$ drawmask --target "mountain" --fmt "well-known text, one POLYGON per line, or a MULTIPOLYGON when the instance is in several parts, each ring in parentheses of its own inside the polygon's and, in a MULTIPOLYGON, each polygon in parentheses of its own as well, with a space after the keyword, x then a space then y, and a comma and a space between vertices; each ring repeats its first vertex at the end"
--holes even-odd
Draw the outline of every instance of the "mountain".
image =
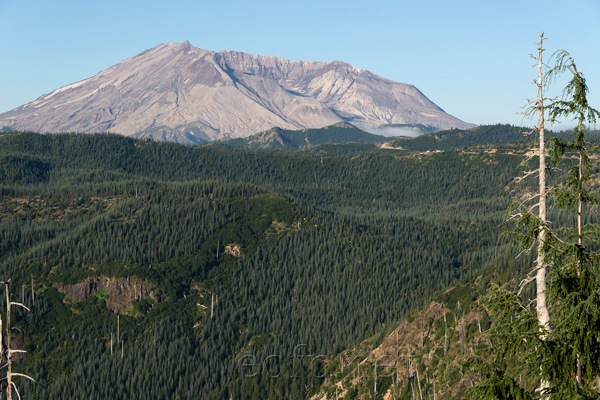
POLYGON ((238 147, 251 148, 291 148, 298 149, 326 144, 361 143, 373 143, 377 144, 387 142, 391 138, 366 132, 346 122, 341 122, 333 125, 318 129, 286 130, 276 127, 264 132, 259 133, 245 138, 237 138, 228 140, 223 142, 224 144, 238 147))
POLYGON ((285 129, 319 128, 343 121, 349 122, 363 129, 375 129, 381 126, 410 125, 425 125, 439 129, 469 128, 474 126, 449 115, 423 95, 415 86, 388 80, 370 72, 339 61, 329 62, 292 61, 269 56, 261 56, 232 51, 214 52, 197 48, 186 42, 161 44, 123 61, 85 80, 62 87, 27 104, 0 115, 0 127, 41 132, 61 132, 68 131, 89 132, 108 131, 132 137, 192 143, 225 138, 246 137, 276 126, 285 129))

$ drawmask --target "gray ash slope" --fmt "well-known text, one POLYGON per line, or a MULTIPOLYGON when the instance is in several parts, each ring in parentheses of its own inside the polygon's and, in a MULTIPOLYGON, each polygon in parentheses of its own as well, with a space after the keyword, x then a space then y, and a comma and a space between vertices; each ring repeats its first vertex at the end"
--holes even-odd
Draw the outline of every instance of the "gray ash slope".
POLYGON ((388 125, 419 124, 445 129, 474 127, 446 113, 427 98, 413 85, 395 82, 342 62, 317 62, 285 60, 271 56, 261 56, 232 51, 214 52, 197 48, 185 42, 161 44, 123 61, 87 79, 58 89, 18 108, 0 115, 0 127, 41 132, 94 132, 107 131, 140 138, 151 137, 155 139, 191 143, 220 139, 244 137, 275 127, 292 130, 323 127, 344 121, 369 130, 388 125))

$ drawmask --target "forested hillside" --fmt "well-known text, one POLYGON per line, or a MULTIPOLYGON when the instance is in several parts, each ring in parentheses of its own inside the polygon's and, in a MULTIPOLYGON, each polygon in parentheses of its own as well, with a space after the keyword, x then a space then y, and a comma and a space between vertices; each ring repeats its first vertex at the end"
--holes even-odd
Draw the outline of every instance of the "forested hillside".
POLYGON ((240 138, 232 139, 222 142, 228 146, 251 148, 290 148, 297 149, 327 144, 356 143, 373 143, 377 144, 384 143, 387 139, 386 137, 365 132, 348 123, 343 122, 319 129, 289 130, 285 130, 277 127, 264 132, 253 135, 247 138, 240 138))
POLYGON ((517 252, 503 235, 505 212, 513 196, 513 178, 524 169, 525 143, 500 149, 489 146, 431 153, 378 149, 368 145, 323 145, 309 151, 260 151, 209 146, 187 147, 170 143, 137 141, 113 135, 11 133, 0 133, 0 279, 11 279, 12 296, 32 309, 13 311, 14 341, 29 352, 16 367, 42 382, 46 390, 24 379, 17 382, 22 397, 46 399, 175 398, 236 399, 307 398, 320 392, 334 358, 368 338, 380 342, 405 316, 437 296, 450 285, 468 284, 485 275, 489 281, 505 281, 517 276, 528 262, 527 257, 515 258, 517 252))
MULTIPOLYGON (((490 146, 506 148, 511 148, 529 146, 532 140, 532 128, 502 124, 484 125, 469 129, 452 129, 430 133, 413 138, 399 138, 391 140, 388 144, 389 147, 393 147, 416 151, 434 151, 463 150, 477 146, 490 146)), ((564 131, 549 132, 550 137, 556 137, 565 140, 572 136, 570 130, 562 130, 564 131)), ((592 143, 598 143, 599 137, 597 132, 592 132, 589 137, 592 143)))

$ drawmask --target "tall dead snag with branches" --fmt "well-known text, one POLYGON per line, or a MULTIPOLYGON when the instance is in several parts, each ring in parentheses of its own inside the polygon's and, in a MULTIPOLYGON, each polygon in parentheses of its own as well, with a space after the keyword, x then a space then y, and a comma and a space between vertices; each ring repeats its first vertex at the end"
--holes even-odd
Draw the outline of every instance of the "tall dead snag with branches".
POLYGON ((534 104, 533 110, 539 114, 538 124, 537 129, 539 133, 539 167, 538 171, 539 177, 539 196, 538 215, 540 228, 537 236, 538 246, 536 264, 536 309, 538 321, 541 328, 549 332, 551 328, 549 323, 550 319, 547 305, 546 284, 546 257, 545 244, 547 236, 546 187, 546 162, 545 157, 546 153, 545 142, 545 109, 544 102, 545 100, 543 90, 545 86, 543 76, 543 47, 544 35, 542 32, 538 46, 538 57, 531 56, 537 61, 538 79, 536 83, 538 90, 538 97, 534 104))
MULTIPOLYGON (((537 323, 538 331, 537 339, 543 343, 551 332, 550 317, 547 300, 547 274, 549 261, 548 250, 555 246, 555 235, 549 235, 550 231, 547 215, 547 194, 546 173, 547 169, 546 156, 546 134, 545 129, 547 102, 551 104, 554 99, 544 97, 544 90, 547 84, 544 72, 545 64, 543 60, 544 50, 544 33, 542 33, 537 44, 538 54, 529 56, 536 60, 537 78, 533 83, 537 88, 537 98, 529 100, 525 116, 532 118, 537 118, 537 124, 529 134, 538 132, 538 146, 535 152, 539 161, 538 168, 525 174, 516 181, 521 181, 530 176, 538 175, 538 187, 537 194, 516 202, 516 213, 510 216, 517 219, 517 226, 524 229, 526 233, 518 234, 518 242, 524 249, 531 249, 537 244, 535 265, 526 279, 520 283, 517 296, 511 300, 517 304, 521 303, 520 296, 526 286, 532 282, 536 284, 535 309, 535 319, 537 323), (537 207, 537 215, 534 213, 537 207)), ((548 382, 542 378, 539 382, 538 393, 547 393, 549 386, 548 382)), ((542 373, 541 367, 537 369, 542 373)), ((529 325, 534 321, 528 321, 529 325)))
MULTIPOLYGON (((546 182, 546 173, 545 120, 544 91, 545 83, 543 77, 543 53, 545 50, 543 47, 544 35, 542 32, 538 46, 538 57, 532 56, 537 61, 538 79, 536 84, 538 91, 538 97, 531 110, 539 114, 537 130, 538 131, 539 149, 538 153, 539 163, 538 173, 539 177, 539 199, 538 206, 539 230, 537 234, 537 241, 536 278, 536 313, 539 326, 542 331, 541 340, 546 339, 546 334, 550 332, 550 317, 547 304, 546 279, 547 268, 546 249, 545 249, 547 237, 546 182)), ((543 379, 540 382, 540 392, 546 392, 549 386, 548 382, 543 379)))
POLYGON ((22 399, 14 382, 13 378, 17 376, 24 377, 41 386, 36 380, 27 375, 13 372, 12 367, 14 353, 26 353, 26 350, 13 349, 11 343, 12 332, 11 321, 11 306, 18 306, 30 311, 30 309, 21 303, 10 301, 10 279, 7 281, 0 281, 5 286, 6 300, 6 348, 4 348, 1 334, 2 322, 0 318, 0 352, 2 359, 6 359, 6 364, 2 367, 7 369, 6 377, 2 378, 1 381, 6 381, 7 389, 7 400, 12 400, 12 394, 13 388, 19 400, 22 399))

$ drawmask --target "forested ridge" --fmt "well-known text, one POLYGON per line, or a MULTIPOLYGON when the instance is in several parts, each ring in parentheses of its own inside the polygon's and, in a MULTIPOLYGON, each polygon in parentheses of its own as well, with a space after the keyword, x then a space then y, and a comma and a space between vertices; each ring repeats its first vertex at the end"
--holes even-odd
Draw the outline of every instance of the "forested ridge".
POLYGON ((384 136, 368 133, 348 123, 343 122, 319 129, 287 130, 276 127, 264 132, 245 138, 237 138, 224 141, 226 146, 253 148, 291 148, 295 149, 304 148, 326 144, 357 143, 383 143, 388 139, 384 136))
POLYGON ((527 141, 496 148, 480 142, 477 147, 458 146, 443 152, 379 150, 370 145, 321 145, 305 151, 273 151, 238 149, 210 145, 193 147, 136 140, 108 134, 49 134, 0 133, 0 266, 3 279, 12 278, 13 295, 32 309, 13 313, 16 340, 29 352, 17 367, 46 385, 46 390, 23 379, 17 382, 23 397, 56 399, 155 398, 205 398, 209 399, 306 398, 319 392, 328 375, 331 358, 365 340, 390 331, 400 320, 451 285, 467 284, 484 275, 491 280, 506 281, 517 276, 528 263, 501 233, 506 229, 505 212, 513 196, 513 179, 523 170, 527 141), (101 277, 114 285, 103 289, 90 283, 101 277), (146 289, 134 287, 139 279, 146 289))

